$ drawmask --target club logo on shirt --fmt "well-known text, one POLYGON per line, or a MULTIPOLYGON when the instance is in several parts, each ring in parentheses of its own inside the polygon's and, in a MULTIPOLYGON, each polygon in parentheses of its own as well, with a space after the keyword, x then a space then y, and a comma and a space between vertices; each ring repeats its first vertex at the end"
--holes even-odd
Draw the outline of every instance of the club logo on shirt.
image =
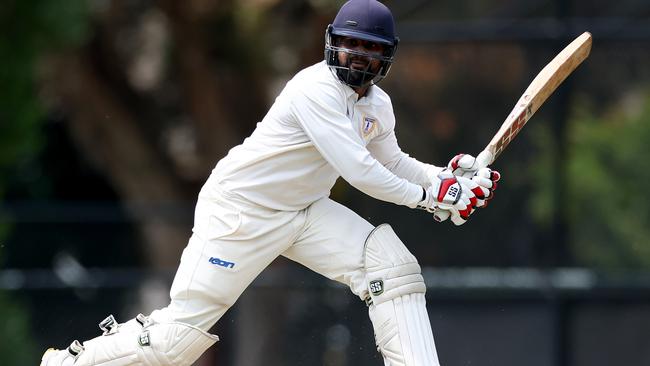
POLYGON ((376 119, 372 117, 364 116, 362 123, 363 123, 362 128, 362 133, 364 138, 370 135, 375 128, 376 124, 376 119))

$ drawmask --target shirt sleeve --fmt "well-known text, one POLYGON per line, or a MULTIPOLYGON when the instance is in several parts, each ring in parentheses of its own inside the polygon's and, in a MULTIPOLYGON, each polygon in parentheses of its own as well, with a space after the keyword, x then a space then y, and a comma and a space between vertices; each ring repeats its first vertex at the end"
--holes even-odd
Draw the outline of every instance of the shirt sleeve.
POLYGON ((353 129, 350 120, 345 113, 347 107, 345 97, 334 87, 324 83, 320 83, 317 90, 312 93, 308 90, 297 91, 292 97, 290 105, 291 111, 316 148, 327 162, 350 184, 364 193, 381 200, 414 208, 422 200, 422 187, 392 173, 373 157, 363 144, 360 138, 353 129))
POLYGON ((398 144, 393 128, 389 128, 368 143, 367 148, 370 152, 379 162, 396 175, 416 184, 426 187, 431 186, 431 181, 430 177, 437 175, 443 168, 422 162, 410 156, 406 153, 402 151, 398 144))

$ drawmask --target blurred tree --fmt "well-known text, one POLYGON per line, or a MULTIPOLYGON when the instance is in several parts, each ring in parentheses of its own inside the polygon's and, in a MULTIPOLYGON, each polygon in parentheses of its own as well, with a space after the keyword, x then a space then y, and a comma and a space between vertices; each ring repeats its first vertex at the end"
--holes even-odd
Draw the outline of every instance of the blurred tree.
MULTIPOLYGON (((47 181, 29 179, 31 172, 37 165, 34 161, 42 146, 41 125, 44 119, 44 113, 37 96, 37 88, 35 82, 35 68, 39 57, 45 50, 66 45, 74 44, 82 40, 85 33, 84 10, 83 1, 71 1, 62 6, 57 1, 43 0, 27 0, 15 1, 9 0, 3 2, 0 12, 0 55, 2 55, 2 67, 0 67, 0 105, 0 200, 4 200, 5 190, 11 179, 15 183, 24 179, 29 191, 36 196, 47 190, 47 181)), ((4 292, 0 292, 0 312, 2 316, 0 323, 0 353, 3 364, 12 365, 36 364, 38 356, 34 349, 34 343, 29 332, 29 322, 25 308, 20 305, 18 300, 10 300, 4 292)), ((5 219, 0 226, 0 261, 10 227, 5 219)))
POLYGON ((0 155, 0 200, 10 179, 29 186, 35 196, 42 195, 47 190, 45 181, 33 179, 29 171, 35 168, 34 160, 43 145, 41 124, 44 120, 45 112, 38 98, 37 69, 39 58, 45 52, 54 48, 70 46, 82 42, 86 33, 84 1, 72 1, 63 8, 56 1, 46 0, 27 0, 25 1, 5 1, 0 9, 0 52, 3 56, 0 72, 0 155))
MULTIPOLYGON (((336 10, 335 4, 316 5, 302 1, 233 1, 215 2, 199 0, 180 2, 168 0, 146 1, 131 2, 94 2, 89 10, 90 37, 77 47, 68 47, 52 51, 42 60, 40 77, 41 95, 47 109, 65 124, 76 147, 82 156, 107 178, 138 227, 146 263, 156 269, 174 269, 190 234, 191 210, 180 210, 178 204, 193 203, 200 187, 218 159, 250 132, 263 115, 279 87, 299 68, 322 59, 322 35, 331 14, 322 15, 316 8, 336 10), (186 217, 178 219, 179 210, 186 217)), ((145 284, 141 288, 150 290, 138 300, 131 299, 131 306, 144 312, 166 304, 168 287, 145 284)))
POLYGON ((26 1, 6 1, 0 9, 0 52, 3 56, 0 72, 0 113, 0 169, 0 199, 2 199, 7 185, 10 180, 19 184, 23 183, 37 196, 47 189, 45 181, 32 179, 29 171, 35 168, 34 160, 43 145, 41 127, 45 114, 38 97, 36 68, 40 56, 45 52, 54 48, 81 43, 86 33, 83 1, 72 1, 65 7, 61 7, 56 1, 40 0, 28 0, 26 1))
POLYGON ((36 364, 38 357, 35 345, 29 332, 29 320, 25 309, 20 306, 16 300, 9 299, 4 293, 0 292, 0 311, 3 315, 0 321, 0 359, 4 365, 23 365, 36 364))
POLYGON ((650 139, 650 97, 645 93, 629 91, 622 104, 603 118, 594 118, 585 112, 572 127, 571 135, 573 142, 570 146, 569 178, 571 202, 569 206, 571 213, 570 220, 575 253, 582 263, 612 268, 650 269, 650 211, 645 204, 650 201, 650 193, 646 186, 650 179, 650 171, 645 160, 650 139))
MULTIPOLYGON (((137 222, 143 239, 145 256, 154 268, 174 268, 189 236, 191 216, 181 222, 170 222, 170 207, 166 203, 193 202, 200 186, 218 159, 250 132, 261 118, 269 103, 268 92, 277 76, 313 61, 313 56, 321 54, 320 44, 318 53, 304 52, 316 43, 312 37, 287 36, 301 27, 321 26, 313 7, 303 2, 255 1, 233 2, 209 2, 197 0, 184 2, 155 1, 97 3, 91 10, 92 37, 83 46, 51 53, 44 65, 42 83, 49 110, 61 111, 75 143, 85 157, 105 175, 137 222), (152 205, 161 209, 141 210, 152 205)), ((311 33, 319 39, 323 26, 320 31, 311 33)))

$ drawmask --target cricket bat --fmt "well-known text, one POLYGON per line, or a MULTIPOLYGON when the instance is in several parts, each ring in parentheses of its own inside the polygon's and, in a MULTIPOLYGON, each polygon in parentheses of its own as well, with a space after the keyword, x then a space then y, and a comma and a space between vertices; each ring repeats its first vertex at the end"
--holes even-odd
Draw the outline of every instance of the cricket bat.
POLYGON ((592 35, 588 32, 584 32, 567 46, 549 63, 544 67, 528 86, 512 110, 490 142, 476 158, 480 169, 492 164, 525 125, 538 109, 557 88, 589 55, 592 43, 592 35))
MULTIPOLYGON (((478 169, 484 168, 492 164, 525 125, 538 109, 557 88, 589 55, 592 43, 592 35, 588 32, 584 32, 567 46, 550 62, 542 69, 529 85, 517 102, 514 107, 497 132, 485 148, 477 157, 478 169)), ((441 210, 435 213, 436 220, 443 221, 449 217, 449 211, 441 210)))

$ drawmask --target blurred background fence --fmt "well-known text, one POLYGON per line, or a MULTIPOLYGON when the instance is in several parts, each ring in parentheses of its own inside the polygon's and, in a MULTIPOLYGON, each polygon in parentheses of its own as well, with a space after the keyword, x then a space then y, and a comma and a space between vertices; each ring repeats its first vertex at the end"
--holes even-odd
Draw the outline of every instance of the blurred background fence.
MULTIPOLYGON (((388 221, 425 267, 430 314, 442 365, 541 365, 548 366, 649 365, 650 361, 650 203, 648 149, 650 131, 650 3, 643 1, 536 0, 428 1, 385 1, 395 14, 401 42, 396 63, 382 86, 392 97, 398 122, 396 129, 403 150, 424 161, 442 165, 458 152, 477 153, 487 142, 532 78, 566 43, 585 30, 595 37, 591 56, 546 103, 496 164, 504 179, 491 206, 460 228, 434 223, 427 214, 375 201, 339 181, 331 195, 376 225, 388 221)), ((96 324, 111 312, 122 321, 165 304, 173 272, 190 233, 195 195, 217 160, 250 133, 285 82, 301 68, 322 60, 324 30, 342 1, 78 0, 5 0, 0 5, 0 315, 0 365, 36 365, 44 348, 98 335, 96 324)), ((349 291, 281 258, 259 278, 214 330, 223 339, 200 360, 199 365, 380 365, 365 307, 349 291)))

